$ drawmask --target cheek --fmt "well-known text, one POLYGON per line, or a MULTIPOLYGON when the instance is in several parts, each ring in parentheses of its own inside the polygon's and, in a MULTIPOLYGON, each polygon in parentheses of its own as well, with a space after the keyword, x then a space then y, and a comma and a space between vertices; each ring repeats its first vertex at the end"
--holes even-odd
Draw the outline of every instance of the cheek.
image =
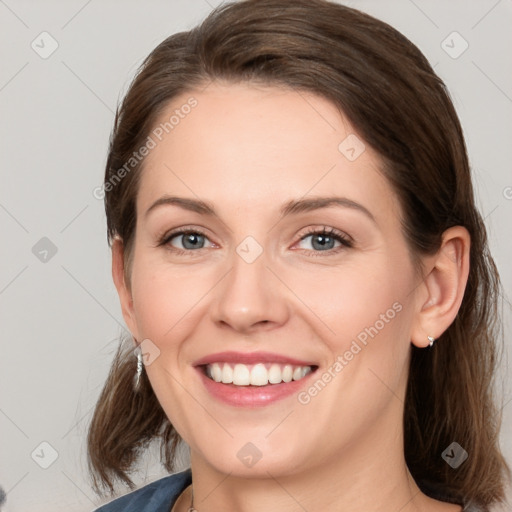
POLYGON ((384 266, 374 265, 372 271, 361 272, 354 268, 333 278, 309 283, 308 305, 327 327, 321 327, 324 342, 329 352, 329 360, 317 377, 298 397, 304 414, 313 416, 328 438, 338 438, 342 444, 359 436, 381 421, 386 411, 394 410, 396 415, 401 416, 395 409, 402 404, 407 375, 409 348, 410 344, 408 338, 414 309, 407 303, 408 277, 404 275, 399 277, 384 266))
POLYGON ((387 398, 381 392, 389 394, 389 389, 398 389, 406 371, 410 344, 409 335, 413 319, 413 310, 410 293, 413 288, 414 274, 406 258, 400 263, 390 258, 381 257, 373 260, 329 270, 323 274, 309 275, 305 273, 296 281, 297 285, 293 292, 302 297, 310 310, 308 323, 314 321, 329 353, 329 360, 325 362, 335 378, 325 377, 335 383, 330 390, 344 401, 350 410, 354 410, 363 396, 376 401, 387 398))
POLYGON ((370 258, 366 261, 356 262, 312 272, 287 272, 286 280, 293 283, 294 294, 309 308, 311 318, 315 317, 323 335, 336 350, 345 348, 347 340, 358 339, 362 342, 381 334, 398 333, 409 321, 408 314, 404 314, 408 294, 412 288, 413 277, 406 265, 402 265, 402 271, 392 267, 387 259, 370 258))
POLYGON ((134 311, 139 332, 139 336, 153 340, 156 344, 161 344, 166 340, 173 340, 186 333, 193 320, 201 310, 209 291, 214 283, 212 272, 206 268, 170 265, 165 262, 165 258, 149 256, 141 253, 139 257, 134 259, 132 289, 134 311))

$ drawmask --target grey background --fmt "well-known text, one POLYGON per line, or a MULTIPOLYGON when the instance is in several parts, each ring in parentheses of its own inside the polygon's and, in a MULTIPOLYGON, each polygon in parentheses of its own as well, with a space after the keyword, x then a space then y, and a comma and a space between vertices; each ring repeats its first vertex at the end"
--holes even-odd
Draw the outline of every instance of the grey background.
MULTIPOLYGON (((192 28, 219 2, 211 0, 171 1, 46 1, 0 0, 0 52, 1 161, 0 220, 2 233, 0 279, 1 370, 0 375, 0 428, 1 440, 0 483, 8 494, 5 512, 61 510, 70 512, 91 510, 99 503, 87 481, 84 446, 86 427, 124 325, 110 271, 103 203, 92 195, 95 187, 101 185, 108 141, 115 108, 141 60, 163 39, 174 32, 192 28), (54 54, 39 56, 51 49, 51 38, 39 35, 46 30, 59 45, 54 54)), ((452 1, 364 0, 348 3, 394 25, 420 47, 447 84, 464 127, 479 200, 489 230, 490 242, 509 298, 512 286, 510 219, 512 210, 512 119, 511 0, 452 1), (470 46, 455 59, 466 43, 470 46)), ((508 460, 512 461, 512 399, 509 374, 506 383, 502 445, 508 460)), ((137 481, 141 483, 164 474, 150 454, 137 481)), ((508 353, 511 346, 510 312, 505 317, 508 353)))

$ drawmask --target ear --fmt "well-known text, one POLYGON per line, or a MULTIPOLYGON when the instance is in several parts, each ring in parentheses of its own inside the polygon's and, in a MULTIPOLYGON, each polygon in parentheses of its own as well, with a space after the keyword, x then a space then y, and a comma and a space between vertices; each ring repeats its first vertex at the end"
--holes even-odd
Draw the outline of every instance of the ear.
POLYGON ((437 253, 426 260, 428 271, 416 293, 417 307, 416 316, 411 335, 411 342, 418 347, 426 347, 429 343, 427 336, 431 336, 436 339, 449 327, 454 320, 461 305, 469 273, 470 260, 469 262, 470 236, 467 230, 460 225, 447 229, 443 234, 441 246, 437 253))
POLYGON ((125 278, 124 249, 124 245, 122 241, 119 237, 116 237, 113 242, 112 247, 112 277, 119 296, 123 317, 128 327, 135 339, 139 339, 137 325, 135 317, 132 296, 130 288, 127 284, 125 278))

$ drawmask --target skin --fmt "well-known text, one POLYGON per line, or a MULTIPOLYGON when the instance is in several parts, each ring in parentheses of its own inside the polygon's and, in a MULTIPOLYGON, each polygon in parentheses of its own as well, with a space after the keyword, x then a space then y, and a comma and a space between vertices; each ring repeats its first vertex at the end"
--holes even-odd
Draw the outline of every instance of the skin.
MULTIPOLYGON (((460 506, 432 500, 420 492, 404 461, 402 416, 411 344, 428 347, 427 334, 437 338, 453 321, 461 302, 469 267, 469 235, 462 226, 446 230, 439 253, 423 258, 423 276, 416 273, 400 224, 401 213, 395 193, 379 171, 380 157, 368 146, 356 160, 350 162, 337 147, 354 130, 330 102, 317 96, 278 88, 243 84, 211 83, 206 89, 177 96, 162 117, 162 122, 193 94, 199 104, 147 155, 137 199, 137 223, 131 268, 124 268, 122 241, 113 244, 113 274, 126 323, 137 341, 149 339, 161 352, 145 370, 167 416, 190 448, 195 508, 200 512, 235 510, 243 512, 309 510, 360 512, 460 511, 460 506), (270 351, 317 363, 317 376, 325 372, 366 327, 371 326, 397 302, 402 310, 307 404, 301 404, 295 395, 265 407, 236 408, 216 400, 206 391, 192 364, 200 357, 220 351, 270 351), (335 206, 281 217, 279 211, 284 202, 311 197, 340 196, 366 207, 373 219, 359 209, 335 206), (208 201, 215 207, 218 217, 191 212, 174 205, 159 206, 146 215, 148 208, 164 194, 208 201), (319 249, 308 230, 330 227, 353 239, 353 247, 319 249), (184 240, 181 235, 158 247, 160 237, 178 227, 198 228, 207 235, 198 248, 179 255, 184 240), (250 234, 264 250, 254 262, 248 263, 235 252, 238 245, 250 234), (261 453, 261 460, 247 468, 236 455, 250 441, 261 453)), ((180 498, 173 510, 186 511, 190 503, 190 488, 180 498)))

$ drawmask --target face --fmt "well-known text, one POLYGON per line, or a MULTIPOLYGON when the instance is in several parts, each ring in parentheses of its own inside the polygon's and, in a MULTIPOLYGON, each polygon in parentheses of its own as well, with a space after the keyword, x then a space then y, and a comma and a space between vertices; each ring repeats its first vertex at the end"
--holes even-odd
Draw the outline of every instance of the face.
POLYGON ((401 228, 397 197, 379 170, 380 160, 330 102, 314 95, 271 87, 212 84, 202 91, 195 91, 176 98, 160 119, 165 124, 177 108, 182 114, 167 135, 153 138, 156 144, 146 159, 137 200, 137 222, 130 278, 130 298, 122 305, 126 320, 136 340, 145 342, 151 362, 145 367, 152 386, 170 421, 191 448, 193 460, 223 472, 248 476, 291 473, 315 467, 325 467, 374 448, 400 430, 412 327, 415 321, 414 290, 417 279, 401 228), (195 107, 183 109, 194 97, 195 107))

